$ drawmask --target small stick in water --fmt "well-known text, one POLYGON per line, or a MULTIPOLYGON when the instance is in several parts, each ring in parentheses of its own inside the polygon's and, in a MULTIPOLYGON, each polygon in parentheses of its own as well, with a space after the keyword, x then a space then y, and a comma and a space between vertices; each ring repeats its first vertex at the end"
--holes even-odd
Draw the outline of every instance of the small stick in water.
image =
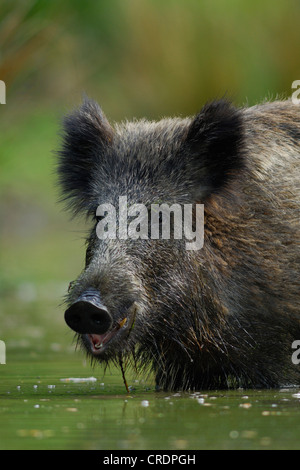
POLYGON ((130 394, 130 391, 125 377, 125 373, 123 367, 123 362, 121 356, 119 358, 119 362, 122 374, 124 384, 128 394, 129 392, 130 394))

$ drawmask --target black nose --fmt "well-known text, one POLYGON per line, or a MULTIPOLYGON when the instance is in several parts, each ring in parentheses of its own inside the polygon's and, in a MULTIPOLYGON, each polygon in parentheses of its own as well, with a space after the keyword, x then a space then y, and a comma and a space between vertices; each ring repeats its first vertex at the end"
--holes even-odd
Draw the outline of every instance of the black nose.
POLYGON ((83 334, 104 334, 112 325, 112 318, 107 309, 101 302, 100 295, 98 291, 94 289, 89 289, 82 294, 65 312, 65 320, 69 327, 78 333, 83 334))

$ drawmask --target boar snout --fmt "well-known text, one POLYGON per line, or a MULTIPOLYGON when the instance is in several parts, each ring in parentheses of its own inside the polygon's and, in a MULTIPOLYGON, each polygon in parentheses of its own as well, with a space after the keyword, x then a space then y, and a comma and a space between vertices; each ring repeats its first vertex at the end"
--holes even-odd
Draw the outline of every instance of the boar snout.
POLYGON ((99 292, 94 289, 88 289, 65 311, 65 320, 68 326, 76 332, 82 334, 103 334, 111 328, 112 324, 112 318, 106 307, 102 304, 99 292))

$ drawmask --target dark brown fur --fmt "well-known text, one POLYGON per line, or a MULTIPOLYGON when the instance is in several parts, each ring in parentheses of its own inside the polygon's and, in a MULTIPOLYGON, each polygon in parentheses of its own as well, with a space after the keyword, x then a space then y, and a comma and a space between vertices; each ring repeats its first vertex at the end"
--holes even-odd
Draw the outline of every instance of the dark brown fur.
MULTIPOLYGON (((205 237, 203 249, 196 251, 186 251, 184 241, 146 240, 99 240, 93 227, 88 243, 86 268, 74 284, 68 298, 69 306, 90 286, 98 289, 115 322, 124 317, 127 309, 135 302, 139 305, 134 327, 128 336, 120 341, 113 341, 98 359, 106 361, 132 356, 139 366, 152 364, 158 386, 168 389, 194 389, 235 386, 268 387, 300 383, 300 367, 292 363, 292 342, 300 337, 300 229, 299 225, 300 181, 300 107, 289 102, 274 102, 239 110, 224 101, 206 105, 195 118, 162 120, 158 124, 141 121, 119 125, 113 130, 95 103, 86 102, 81 109, 66 119, 64 142, 59 161, 59 174, 64 193, 76 211, 81 210, 94 217, 97 206, 102 202, 116 203, 118 196, 127 194, 129 203, 141 202, 147 205, 159 201, 169 203, 205 203, 205 237)), ((90 351, 88 340, 82 334, 82 344, 90 351)))

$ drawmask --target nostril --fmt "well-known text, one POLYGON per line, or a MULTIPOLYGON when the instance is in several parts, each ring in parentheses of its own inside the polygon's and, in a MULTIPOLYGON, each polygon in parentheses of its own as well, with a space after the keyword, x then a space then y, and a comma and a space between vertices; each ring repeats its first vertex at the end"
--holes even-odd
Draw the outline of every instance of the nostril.
POLYGON ((112 318, 105 306, 101 302, 99 293, 94 290, 85 292, 65 311, 65 320, 69 327, 80 334, 104 334, 112 325, 112 318))
POLYGON ((84 319, 84 315, 82 309, 82 307, 79 302, 72 304, 66 311, 65 314, 65 320, 68 326, 72 329, 78 332, 80 331, 81 327, 81 325, 84 319))

